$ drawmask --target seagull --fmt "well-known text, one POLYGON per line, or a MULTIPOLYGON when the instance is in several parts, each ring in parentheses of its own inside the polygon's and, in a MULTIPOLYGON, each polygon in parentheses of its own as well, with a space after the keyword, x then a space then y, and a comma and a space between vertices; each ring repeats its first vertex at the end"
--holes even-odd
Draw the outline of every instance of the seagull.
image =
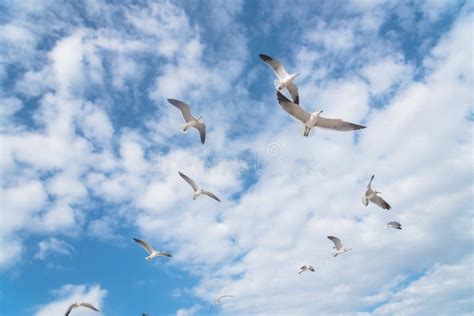
POLYGON ((311 113, 305 111, 297 104, 289 100, 281 93, 277 90, 277 98, 281 107, 284 110, 293 117, 303 122, 304 126, 304 136, 308 136, 310 131, 313 127, 317 127, 339 131, 351 131, 366 128, 365 126, 360 125, 344 121, 341 119, 332 119, 321 117, 320 114, 324 111, 318 111, 311 113))
POLYGON ((65 316, 69 316, 72 310, 79 307, 83 306, 98 312, 99 310, 92 305, 93 304, 87 303, 83 303, 85 302, 78 304, 77 302, 70 305, 65 314, 65 316))
POLYGON ((381 192, 373 190, 372 191, 371 184, 375 176, 373 174, 368 184, 367 189, 365 194, 362 198, 363 205, 366 206, 369 204, 369 201, 376 204, 377 205, 383 209, 390 210, 391 206, 381 197, 377 194, 381 194, 381 192))
POLYGON ((221 202, 221 200, 214 194, 212 192, 206 191, 199 187, 196 183, 194 183, 196 182, 186 175, 178 171, 180 176, 188 183, 190 184, 194 192, 193 193, 193 200, 194 200, 199 196, 203 194, 208 196, 214 199, 219 202, 221 202))
POLYGON ((224 298, 232 298, 236 296, 230 295, 221 295, 223 296, 219 296, 214 302, 211 306, 209 310, 209 312, 211 311, 214 305, 218 305, 222 303, 221 299, 222 300, 224 298))
POLYGON ((343 248, 343 246, 340 239, 336 237, 332 236, 327 236, 328 239, 332 241, 335 245, 336 246, 332 248, 337 250, 333 253, 333 257, 335 257, 340 254, 343 254, 353 249, 351 248, 343 248))
POLYGON ((386 228, 390 228, 388 227, 394 228, 400 230, 402 230, 401 225, 400 223, 395 221, 392 221, 383 226, 386 228))
POLYGON ((316 270, 310 265, 304 265, 299 269, 301 270, 297 273, 299 274, 304 273, 302 272, 309 271, 314 272, 316 270))
POLYGON ((294 103, 299 104, 299 98, 297 86, 295 85, 293 81, 300 74, 294 74, 290 75, 285 69, 281 62, 269 56, 264 54, 260 54, 259 56, 274 72, 278 79, 274 81, 276 89, 281 92, 285 87, 289 92, 294 103))
POLYGON ((150 261, 154 258, 160 256, 172 257, 172 255, 171 254, 166 252, 156 251, 150 244, 145 241, 135 238, 133 238, 133 240, 142 246, 149 254, 145 259, 149 261, 150 261))
POLYGON ((168 102, 175 106, 180 110, 183 116, 186 123, 182 127, 182 132, 185 133, 187 132, 189 128, 194 127, 199 131, 201 142, 203 144, 205 143, 206 131, 206 125, 200 121, 203 116, 196 118, 191 114, 190 106, 183 102, 175 99, 168 99, 168 102))

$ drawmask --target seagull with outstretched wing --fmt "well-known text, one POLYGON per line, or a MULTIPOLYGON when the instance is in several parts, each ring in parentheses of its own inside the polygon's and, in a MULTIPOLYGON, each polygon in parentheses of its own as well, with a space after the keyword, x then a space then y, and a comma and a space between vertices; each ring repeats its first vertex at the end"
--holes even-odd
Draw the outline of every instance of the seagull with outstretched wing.
POLYGON ((365 128, 367 127, 360 125, 348 122, 341 119, 332 119, 321 117, 320 114, 324 111, 318 111, 311 113, 304 110, 300 105, 290 101, 284 96, 281 92, 277 91, 277 98, 281 108, 291 116, 296 119, 300 121, 304 124, 304 136, 308 136, 312 128, 316 127, 338 131, 352 131, 365 128))
POLYGON ((206 133, 206 125, 201 122, 202 115, 197 118, 192 115, 191 111, 190 106, 183 102, 175 99, 168 99, 168 102, 176 107, 180 110, 185 121, 185 123, 182 127, 182 132, 185 133, 192 127, 196 128, 199 132, 202 145, 205 143, 206 133))
POLYGON ((77 308, 80 307, 85 307, 98 312, 99 310, 95 307, 92 304, 83 302, 79 304, 77 302, 70 305, 65 314, 65 316, 69 316, 71 314, 72 310, 77 308))
POLYGON ((401 225, 402 226, 399 222, 393 221, 392 221, 388 223, 383 227, 388 228, 392 228, 400 230, 402 230, 402 229, 401 225))
POLYGON ((391 206, 381 197, 378 195, 382 193, 373 189, 372 191, 371 184, 375 176, 373 174, 367 186, 367 190, 362 198, 363 205, 366 206, 369 204, 369 201, 377 205, 383 209, 390 210, 391 206))
POLYGON ((204 190, 197 185, 195 181, 186 175, 180 172, 178 172, 181 177, 192 187, 193 191, 193 200, 194 200, 199 196, 204 194, 214 199, 219 202, 221 202, 221 201, 214 193, 204 190))
POLYGON ((340 254, 343 254, 353 249, 349 248, 344 248, 339 238, 334 236, 327 236, 327 238, 333 242, 335 246, 332 248, 337 250, 332 254, 334 258, 340 254))
POLYGON ((145 259, 149 261, 156 257, 163 256, 168 257, 172 257, 172 255, 171 254, 167 252, 163 252, 155 250, 148 242, 135 238, 133 238, 133 240, 142 246, 149 254, 145 259))
POLYGON ((306 271, 314 272, 316 270, 310 265, 304 265, 299 269, 301 270, 297 273, 300 274, 306 271))
POLYGON ((288 90, 294 103, 299 104, 299 98, 298 91, 297 87, 293 81, 300 74, 289 74, 284 67, 280 61, 269 56, 264 54, 260 54, 259 56, 274 72, 278 79, 274 80, 275 87, 278 91, 282 91, 285 87, 288 90))

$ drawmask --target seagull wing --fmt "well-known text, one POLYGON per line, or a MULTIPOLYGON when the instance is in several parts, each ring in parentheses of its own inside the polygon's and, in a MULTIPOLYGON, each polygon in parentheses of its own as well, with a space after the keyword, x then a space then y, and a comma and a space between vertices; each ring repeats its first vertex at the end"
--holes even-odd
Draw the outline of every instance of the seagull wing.
POLYGON ((375 175, 372 175, 372 176, 367 186, 367 189, 370 190, 371 190, 371 184, 374 179, 375 175))
POLYGON ((81 303, 80 306, 86 307, 95 311, 99 311, 98 309, 91 304, 89 303, 81 303))
POLYGON ((401 224, 397 222, 393 221, 388 223, 387 224, 387 225, 393 227, 397 229, 401 229, 401 224))
POLYGON ((294 82, 291 82, 287 84, 286 87, 288 90, 290 94, 294 104, 299 104, 299 98, 298 89, 294 82))
POLYGON ((69 316, 72 310, 72 309, 77 307, 77 304, 75 303, 73 304, 71 304, 65 313, 65 316, 69 316))
POLYGON ((202 194, 204 194, 218 201, 218 202, 222 202, 221 201, 216 195, 211 192, 207 191, 203 191, 202 194))
POLYGON ((288 73, 280 61, 269 56, 264 54, 260 54, 259 56, 267 65, 271 67, 271 68, 279 79, 282 80, 288 76, 290 75, 288 73))
POLYGON ((365 126, 360 125, 344 121, 341 119, 330 119, 321 117, 320 116, 316 122, 315 126, 322 128, 334 130, 339 131, 351 131, 366 128, 365 126))
POLYGON ((375 197, 370 198, 370 201, 374 203, 380 207, 384 209, 390 210, 391 208, 391 206, 381 197, 377 195, 373 196, 375 197))
POLYGON ((342 244, 339 238, 332 236, 327 236, 328 239, 332 241, 335 245, 336 249, 338 250, 342 248, 342 244))
POLYGON ((159 252, 158 255, 161 256, 172 257, 172 254, 171 254, 167 252, 159 252))
POLYGON ((206 133, 206 125, 204 123, 198 122, 197 123, 195 127, 199 132, 201 141, 202 145, 203 144, 205 143, 206 133))
POLYGON ((308 121, 310 117, 310 113, 309 113, 304 110, 297 104, 292 102, 285 97, 281 92, 277 91, 277 98, 280 105, 283 110, 284 110, 293 117, 299 120, 304 123, 308 121))
POLYGON ((194 191, 200 190, 199 189, 199 188, 197 184, 192 179, 186 175, 180 172, 179 173, 179 174, 186 182, 190 184, 194 191))
POLYGON ((308 268, 311 272, 314 272, 315 270, 313 266, 312 268, 311 264, 308 268))
POLYGON ((175 106, 176 107, 180 110, 185 120, 185 122, 188 122, 195 119, 191 113, 190 106, 183 102, 175 99, 168 99, 168 102, 175 106))
POLYGON ((150 254, 151 254, 155 251, 150 244, 142 240, 135 238, 132 239, 139 244, 143 247, 144 247, 146 251, 150 254))
POLYGON ((228 298, 232 298, 236 296, 230 295, 223 295, 221 296, 217 299, 228 298))

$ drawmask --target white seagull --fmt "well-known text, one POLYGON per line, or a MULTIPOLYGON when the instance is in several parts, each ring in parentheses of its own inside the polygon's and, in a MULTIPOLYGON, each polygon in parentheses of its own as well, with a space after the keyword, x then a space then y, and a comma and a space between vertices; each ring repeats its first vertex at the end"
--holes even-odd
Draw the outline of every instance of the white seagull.
POLYGON ((362 198, 363 205, 366 206, 369 204, 369 201, 377 205, 383 209, 390 210, 391 206, 381 197, 377 194, 381 194, 381 192, 374 190, 372 190, 371 185, 372 182, 375 176, 373 174, 368 184, 367 189, 364 196, 362 198))
POLYGON ((302 272, 309 271, 314 272, 316 270, 310 265, 304 265, 299 269, 301 270, 297 273, 299 274, 304 273, 302 272))
POLYGON ((179 173, 179 174, 186 182, 190 184, 193 190, 193 200, 194 200, 199 196, 203 194, 208 196, 214 199, 219 202, 221 202, 221 200, 214 194, 212 192, 206 191, 199 187, 196 183, 194 183, 196 182, 186 175, 180 172, 179 173))
POLYGON ((221 299, 222 300, 224 298, 232 298, 236 296, 230 295, 221 295, 223 296, 219 296, 210 307, 209 312, 211 311, 214 305, 218 305, 222 303, 221 299))
POLYGON ((149 261, 150 261, 154 258, 160 256, 172 257, 173 256, 169 253, 165 252, 157 251, 148 243, 142 240, 135 238, 133 238, 133 240, 142 246, 149 254, 145 259, 149 261))
POLYGON ((65 314, 65 316, 69 316, 72 310, 79 307, 86 307, 93 310, 98 312, 99 310, 91 304, 89 303, 84 303, 85 302, 78 304, 79 303, 74 303, 71 305, 70 305, 65 314))
POLYGON ((383 226, 386 228, 394 228, 400 230, 402 230, 401 224, 400 223, 395 221, 392 221, 383 226))
POLYGON ((311 113, 307 112, 303 109, 297 104, 287 99, 284 95, 277 91, 277 98, 281 107, 284 110, 293 117, 300 121, 304 123, 304 136, 308 136, 310 131, 313 127, 317 127, 339 131, 351 131, 366 128, 365 126, 360 125, 344 121, 341 119, 332 119, 321 117, 320 114, 324 111, 318 111, 311 113))
POLYGON ((332 241, 335 245, 336 246, 332 248, 337 250, 333 253, 333 257, 335 257, 340 254, 343 254, 353 249, 351 248, 343 248, 343 246, 340 239, 336 237, 332 236, 327 236, 328 239, 332 241))
POLYGON ((191 114, 190 106, 183 102, 175 99, 168 99, 168 102, 178 108, 181 112, 186 123, 182 127, 182 132, 185 133, 187 132, 189 128, 194 127, 199 131, 201 142, 203 144, 205 143, 206 131, 206 125, 201 122, 202 115, 196 118, 191 114))
POLYGON ((289 74, 284 67, 281 62, 269 56, 264 54, 260 54, 259 56, 274 72, 278 79, 274 80, 275 87, 278 91, 282 91, 285 87, 288 90, 294 103, 299 104, 299 98, 297 86, 295 85, 293 81, 300 74, 289 74))

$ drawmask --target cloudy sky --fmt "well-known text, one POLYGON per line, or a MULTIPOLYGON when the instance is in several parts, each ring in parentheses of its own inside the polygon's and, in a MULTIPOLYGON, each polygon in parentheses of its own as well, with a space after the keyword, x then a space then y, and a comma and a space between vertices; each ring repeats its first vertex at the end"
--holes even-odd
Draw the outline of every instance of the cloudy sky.
MULTIPOLYGON (((148 1, 0 1, 0 179, 0 315, 60 315, 75 301, 89 301, 102 311, 93 315, 207 315, 214 298, 226 294, 236 296, 213 308, 210 314, 237 315, 473 315, 473 305, 473 73, 473 2, 444 0, 420 1, 148 1), (309 111, 324 110, 326 117, 339 117, 369 127, 356 133, 317 132, 305 139, 301 134, 301 126, 280 109, 275 96, 272 71, 257 57, 262 52, 281 60, 291 72, 301 74, 297 79, 302 106, 309 111), (196 130, 181 134, 182 117, 165 99, 170 98, 185 100, 208 125, 207 143, 201 146, 196 130), (393 207, 389 212, 360 202, 371 174, 376 175, 373 185, 393 207), (205 197, 193 201, 190 188, 178 175, 179 169, 222 198, 222 204, 205 197), (143 238, 175 256, 146 262, 146 254, 131 238, 143 238), (339 236, 352 251, 333 259, 329 235, 339 236), (314 265, 316 273, 296 274, 302 264, 314 265), (400 221, 404 230, 384 229, 385 222, 400 221)), ((91 315, 77 309, 74 315, 91 315)))

